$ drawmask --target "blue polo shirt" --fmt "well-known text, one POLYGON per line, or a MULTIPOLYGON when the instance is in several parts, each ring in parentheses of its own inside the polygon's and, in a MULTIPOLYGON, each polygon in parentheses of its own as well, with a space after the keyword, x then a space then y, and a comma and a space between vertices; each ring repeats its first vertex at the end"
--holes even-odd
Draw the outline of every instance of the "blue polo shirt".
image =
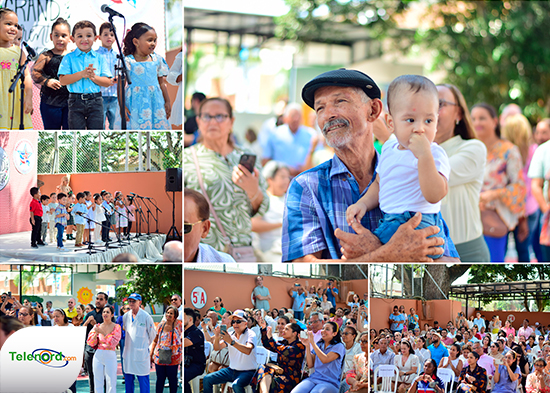
POLYGON ((75 213, 79 212, 85 214, 87 214, 87 208, 86 204, 77 203, 73 208, 72 212, 74 219, 75 224, 80 225, 85 225, 86 223, 86 219, 82 216, 75 213))
POLYGON ((439 364, 441 359, 444 357, 448 357, 449 355, 448 351, 444 344, 440 342, 439 346, 436 348, 433 344, 428 347, 428 349, 431 353, 432 359, 436 361, 436 364, 439 364))
MULTIPOLYGON (((78 48, 64 56, 59 67, 58 75, 71 75, 84 70, 89 64, 93 64, 97 76, 113 77, 105 57, 101 56, 95 51, 93 49, 88 52, 83 52, 78 48)), ((66 86, 70 93, 89 94, 94 93, 98 93, 101 91, 101 87, 87 78, 83 78, 76 82, 66 86)))

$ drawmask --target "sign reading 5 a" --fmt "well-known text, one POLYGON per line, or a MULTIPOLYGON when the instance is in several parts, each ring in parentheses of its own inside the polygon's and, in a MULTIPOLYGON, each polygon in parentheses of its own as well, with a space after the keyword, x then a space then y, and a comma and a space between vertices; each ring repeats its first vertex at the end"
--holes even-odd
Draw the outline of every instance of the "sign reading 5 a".
POLYGON ((192 303, 195 308, 199 309, 203 308, 206 304, 207 300, 207 295, 205 291, 202 287, 198 286, 193 289, 191 293, 191 297, 192 303))

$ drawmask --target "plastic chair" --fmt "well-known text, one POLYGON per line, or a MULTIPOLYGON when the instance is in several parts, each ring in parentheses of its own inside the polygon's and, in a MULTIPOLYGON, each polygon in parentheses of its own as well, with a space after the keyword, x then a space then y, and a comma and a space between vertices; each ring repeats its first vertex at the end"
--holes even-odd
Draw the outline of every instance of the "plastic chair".
POLYGON ((200 380, 204 378, 206 375, 206 370, 208 369, 210 353, 211 355, 213 348, 213 344, 207 341, 205 341, 205 348, 206 364, 205 371, 200 375, 196 377, 190 381, 192 393, 200 393, 200 380))
POLYGON ((444 384, 444 393, 450 393, 449 390, 450 385, 451 387, 455 376, 454 372, 450 369, 446 368, 438 368, 437 371, 437 376, 441 379, 444 384))
POLYGON ((395 380, 393 391, 393 393, 397 393, 397 380, 399 373, 397 367, 394 365, 380 365, 375 369, 374 374, 374 392, 388 393, 392 393, 392 387, 391 389, 392 380, 396 379, 395 380), (382 378, 382 382, 379 391, 377 381, 379 376, 383 377, 382 378))

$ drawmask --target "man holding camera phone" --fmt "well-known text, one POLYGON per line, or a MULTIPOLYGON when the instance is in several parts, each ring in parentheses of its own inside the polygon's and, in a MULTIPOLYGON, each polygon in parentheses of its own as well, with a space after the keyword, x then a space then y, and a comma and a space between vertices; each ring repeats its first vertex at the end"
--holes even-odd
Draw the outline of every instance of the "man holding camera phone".
POLYGON ((300 283, 294 283, 294 287, 290 288, 288 292, 290 297, 294 298, 292 309, 294 312, 294 316, 296 320, 303 320, 304 316, 304 308, 307 295, 300 283))
POLYGON ((246 386, 250 384, 252 378, 256 372, 257 366, 255 352, 255 348, 257 344, 257 338, 255 333, 247 327, 247 316, 243 310, 237 310, 230 317, 232 326, 234 327, 234 334, 228 334, 226 325, 221 325, 216 327, 213 347, 217 351, 227 347, 229 348, 229 367, 210 374, 204 377, 204 393, 213 393, 213 386, 233 381, 232 388, 235 393, 244 393, 246 386))

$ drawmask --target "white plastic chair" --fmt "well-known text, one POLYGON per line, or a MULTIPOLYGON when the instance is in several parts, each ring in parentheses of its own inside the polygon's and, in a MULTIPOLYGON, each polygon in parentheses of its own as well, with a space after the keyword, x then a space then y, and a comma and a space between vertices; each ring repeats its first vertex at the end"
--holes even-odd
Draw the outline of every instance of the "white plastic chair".
POLYGON ((374 392, 388 393, 392 393, 392 387, 391 389, 392 380, 396 379, 395 380, 393 391, 393 393, 397 393, 397 380, 399 373, 397 367, 394 365, 379 365, 374 371, 374 392), (382 382, 380 386, 380 391, 378 388, 378 382, 377 384, 378 377, 382 377, 382 382))
POLYGON ((444 393, 450 393, 449 390, 450 385, 451 387, 455 376, 454 372, 450 369, 446 368, 438 368, 437 371, 437 376, 441 379, 444 384, 444 393))
POLYGON ((206 371, 208 367, 210 354, 212 353, 213 348, 213 344, 207 341, 205 341, 204 345, 205 349, 206 363, 205 371, 200 375, 196 377, 190 381, 192 393, 200 393, 200 380, 204 378, 206 375, 206 371))

